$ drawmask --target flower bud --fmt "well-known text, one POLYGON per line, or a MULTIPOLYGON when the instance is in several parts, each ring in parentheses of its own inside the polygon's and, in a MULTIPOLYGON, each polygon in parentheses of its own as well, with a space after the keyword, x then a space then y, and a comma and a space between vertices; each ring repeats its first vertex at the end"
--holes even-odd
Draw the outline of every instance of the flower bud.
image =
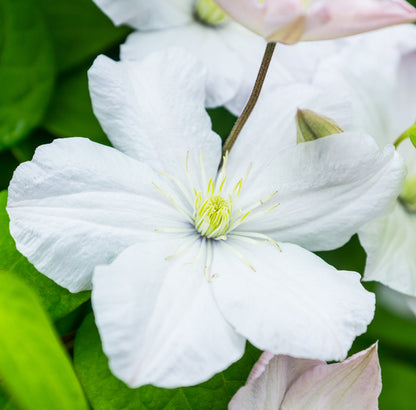
POLYGON ((299 143, 311 141, 331 135, 343 133, 343 131, 335 121, 330 118, 307 109, 304 110, 298 109, 296 116, 297 130, 297 143, 299 143))
POLYGON ((212 0, 197 0, 195 4, 195 14, 198 19, 203 23, 212 26, 216 26, 224 22, 227 18, 227 16, 223 10, 212 0))

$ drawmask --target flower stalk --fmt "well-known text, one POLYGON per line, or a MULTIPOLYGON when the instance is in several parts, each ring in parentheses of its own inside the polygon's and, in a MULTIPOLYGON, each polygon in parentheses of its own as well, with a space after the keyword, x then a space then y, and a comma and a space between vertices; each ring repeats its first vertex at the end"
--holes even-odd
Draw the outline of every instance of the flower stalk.
POLYGON ((266 47, 262 62, 257 76, 255 84, 249 99, 243 111, 240 116, 237 120, 230 134, 225 142, 223 146, 223 155, 230 151, 238 137, 246 122, 254 108, 257 102, 263 86, 268 70, 271 60, 273 56, 276 45, 277 44, 273 42, 269 42, 266 47))

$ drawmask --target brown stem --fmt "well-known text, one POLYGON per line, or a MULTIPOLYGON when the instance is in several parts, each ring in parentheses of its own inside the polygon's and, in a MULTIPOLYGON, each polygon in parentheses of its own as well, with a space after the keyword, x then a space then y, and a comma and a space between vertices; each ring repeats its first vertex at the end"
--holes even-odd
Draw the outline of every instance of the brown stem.
POLYGON ((230 134, 224 144, 223 149, 223 156, 227 151, 229 152, 233 146, 238 136, 241 131, 254 108, 256 104, 263 86, 264 81, 277 43, 270 42, 267 45, 254 87, 251 94, 249 99, 242 113, 236 122, 230 134))

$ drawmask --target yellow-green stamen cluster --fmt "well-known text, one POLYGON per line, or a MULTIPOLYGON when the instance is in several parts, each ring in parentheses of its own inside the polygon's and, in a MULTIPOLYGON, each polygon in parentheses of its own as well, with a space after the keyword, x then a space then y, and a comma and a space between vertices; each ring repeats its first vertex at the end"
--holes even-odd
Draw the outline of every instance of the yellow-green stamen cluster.
POLYGON ((202 203, 202 197, 201 193, 196 194, 195 207, 194 227, 203 237, 216 239, 224 237, 229 229, 232 212, 232 202, 231 198, 227 200, 223 198, 221 194, 214 194, 209 196, 202 203))
POLYGON ((196 18, 205 24, 212 26, 216 26, 222 23, 227 20, 227 16, 221 8, 212 0, 197 0, 195 4, 195 14, 196 18))
POLYGON ((411 175, 406 178, 402 191, 400 195, 400 199, 401 201, 408 210, 412 212, 416 212, 416 175, 411 175))

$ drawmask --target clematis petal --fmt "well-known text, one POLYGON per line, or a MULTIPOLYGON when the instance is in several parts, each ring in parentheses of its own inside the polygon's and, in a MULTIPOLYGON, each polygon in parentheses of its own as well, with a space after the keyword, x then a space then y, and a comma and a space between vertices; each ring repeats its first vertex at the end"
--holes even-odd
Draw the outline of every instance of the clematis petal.
POLYGON ((116 25, 125 24, 140 30, 154 30, 167 28, 189 23, 192 18, 193 0, 154 0, 150 1, 142 0, 93 0, 96 4, 116 25))
POLYGON ((157 228, 188 228, 185 218, 170 205, 152 185, 159 177, 148 167, 111 148, 100 145, 83 138, 56 139, 52 144, 42 146, 37 149, 32 161, 24 163, 17 168, 10 184, 7 210, 11 219, 10 230, 18 249, 43 273, 72 292, 89 289, 93 270, 96 265, 110 262, 116 255, 129 246, 140 241, 157 228))
MULTIPOLYGON (((224 40, 230 37, 236 24, 222 26, 214 29, 195 21, 186 25, 166 30, 133 33, 128 38, 125 44, 121 46, 121 60, 139 60, 151 53, 162 44, 166 47, 179 47, 183 48, 200 60, 207 71, 207 91, 205 104, 209 107, 214 107, 222 105, 233 98, 240 88, 243 76, 243 66, 240 55, 234 52, 224 40)), ((250 32, 247 36, 241 36, 240 41, 252 37, 250 32)), ((181 62, 188 66, 188 58, 181 62)), ((202 66, 197 69, 202 71, 202 66)), ((264 49, 260 47, 260 53, 264 49)), ((196 69, 192 76, 196 74, 196 69)))
MULTIPOLYGON (((268 164, 263 164, 264 170, 256 176, 247 179, 245 192, 241 199, 240 208, 244 209, 249 202, 248 193, 253 197, 262 199, 276 191, 275 202, 281 203, 276 209, 250 221, 250 217, 237 229, 242 232, 251 231, 264 233, 278 240, 295 243, 311 250, 326 250, 336 248, 347 242, 354 233, 368 221, 384 214, 392 207, 401 189, 405 174, 403 161, 390 144, 381 153, 373 139, 367 135, 355 133, 344 133, 289 147, 275 154, 275 159, 268 164)), ((271 204, 265 203, 262 210, 270 208, 271 204)))
POLYGON ((414 251, 416 248, 416 215, 408 213, 400 203, 397 203, 392 213, 384 218, 380 218, 369 223, 362 228, 359 232, 360 241, 367 254, 367 259, 364 280, 368 281, 375 280, 380 282, 395 290, 412 296, 416 296, 416 258, 414 258, 414 251))
POLYGON ((230 153, 227 170, 227 177, 232 181, 238 181, 241 177, 241 167, 247 166, 251 163, 250 177, 256 179, 269 163, 275 159, 277 153, 286 147, 296 145, 297 136, 295 119, 298 108, 307 108, 333 119, 344 129, 350 126, 352 113, 350 103, 336 86, 330 91, 324 93, 314 85, 296 84, 285 86, 277 85, 273 82, 269 82, 260 97, 251 115, 239 136, 230 153))
MULTIPOLYGON (((404 78, 409 79, 410 75, 403 72, 403 80, 399 81, 401 77, 398 72, 401 65, 401 54, 399 50, 399 45, 380 49, 373 44, 384 40, 384 34, 377 36, 373 32, 371 36, 374 42, 366 41, 366 35, 359 36, 363 41, 357 41, 346 47, 339 53, 325 60, 318 69, 314 80, 315 84, 325 89, 331 89, 335 84, 346 93, 354 111, 354 124, 346 130, 358 130, 366 132, 373 136, 382 148, 389 143, 393 143, 397 137, 414 123, 416 105, 404 98, 403 93, 399 94, 399 83, 401 82, 404 91, 404 78), (381 67, 377 62, 379 61, 385 62, 381 67), (370 52, 373 58, 367 58, 370 52), (350 64, 352 57, 355 64, 350 64)), ((405 86, 410 88, 415 81, 411 79, 405 86)))
POLYGON ((302 40, 326 40, 360 33, 391 25, 416 21, 416 11, 410 4, 403 0, 352 0, 347 3, 342 0, 316 0, 312 2, 301 0, 267 0, 263 1, 251 0, 215 0, 230 16, 250 29, 260 34, 269 41, 274 41, 292 44, 302 40))
POLYGON ((347 36, 381 28, 392 25, 412 22, 416 20, 416 9, 406 1, 402 0, 349 0, 347 5, 344 0, 321 0, 320 3, 325 3, 330 17, 326 24, 316 25, 305 31, 302 40, 322 40, 347 36))
POLYGON ((238 332, 259 348, 274 353, 325 360, 338 360, 344 358, 355 337, 364 332, 374 313, 374 295, 366 291, 361 285, 359 276, 356 272, 338 271, 313 254, 295 245, 279 242, 281 252, 272 243, 254 244, 247 239, 236 239, 230 234, 226 243, 219 243, 214 249, 214 257, 211 270, 213 275, 212 284, 216 300, 223 315, 238 332))
POLYGON ((169 239, 169 234, 160 233, 157 241, 150 241, 127 249, 111 265, 97 267, 94 275, 92 301, 98 328, 102 338, 104 351, 109 358, 110 367, 115 375, 132 387, 148 384, 170 388, 201 383, 222 370, 241 357, 244 352, 245 340, 225 321, 217 307, 204 271, 206 253, 203 247, 201 256, 197 257, 201 245, 201 239, 196 237, 197 243, 170 259, 165 258, 175 253, 190 238, 176 235, 169 239))
POLYGON ((324 362, 306 359, 296 359, 289 356, 281 355, 276 356, 268 352, 264 352, 261 356, 252 371, 246 385, 239 389, 229 404, 229 410, 274 409, 280 409, 285 395, 287 391, 295 380, 303 373, 309 369, 324 362), (251 377, 254 372, 256 377, 251 377))
POLYGON ((175 49, 164 52, 155 53, 139 62, 115 62, 105 56, 99 56, 89 71, 90 92, 95 113, 108 136, 115 147, 130 156, 146 163, 156 171, 170 173, 174 170, 177 177, 187 182, 185 172, 187 151, 191 160, 197 157, 197 163, 189 165, 197 171, 201 168, 199 158, 202 149, 206 173, 211 176, 216 173, 221 156, 221 138, 212 131, 210 119, 204 108, 205 71, 197 61, 183 50, 175 49))
POLYGON ((377 352, 377 344, 354 355, 341 363, 325 364, 318 365, 306 371, 295 381, 288 391, 284 399, 282 410, 297 409, 301 408, 306 410, 331 409, 361 409, 378 410, 378 400, 381 390, 381 372, 377 352))

